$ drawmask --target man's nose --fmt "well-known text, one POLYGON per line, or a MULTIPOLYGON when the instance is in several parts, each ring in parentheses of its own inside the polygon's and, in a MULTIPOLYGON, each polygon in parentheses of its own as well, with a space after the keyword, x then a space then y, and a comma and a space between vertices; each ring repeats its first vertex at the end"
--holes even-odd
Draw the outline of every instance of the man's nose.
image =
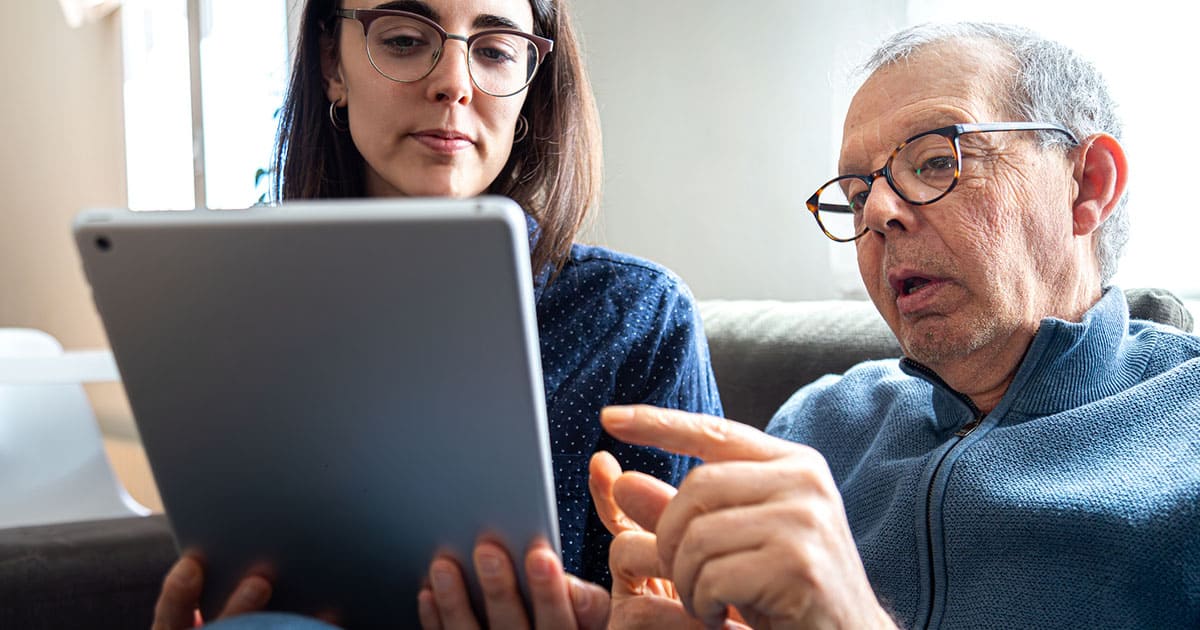
POLYGON ((902 199, 887 181, 883 174, 876 174, 875 179, 863 207, 863 218, 865 227, 872 232, 883 235, 897 231, 909 231, 914 227, 916 218, 911 204, 902 199))

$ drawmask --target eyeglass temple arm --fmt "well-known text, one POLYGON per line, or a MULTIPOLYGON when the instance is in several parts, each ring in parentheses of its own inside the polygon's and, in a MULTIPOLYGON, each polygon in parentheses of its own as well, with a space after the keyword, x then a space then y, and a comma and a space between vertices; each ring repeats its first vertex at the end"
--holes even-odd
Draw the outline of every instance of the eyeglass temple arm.
POLYGON ((827 212, 851 214, 854 214, 849 205, 843 204, 820 203, 818 209, 821 212, 827 212))
POLYGON ((1007 123, 963 123, 955 126, 962 133, 1004 131, 1054 131, 1062 133, 1070 138, 1074 144, 1080 144, 1074 133, 1063 126, 1051 123, 1033 122, 1009 122, 1007 123))

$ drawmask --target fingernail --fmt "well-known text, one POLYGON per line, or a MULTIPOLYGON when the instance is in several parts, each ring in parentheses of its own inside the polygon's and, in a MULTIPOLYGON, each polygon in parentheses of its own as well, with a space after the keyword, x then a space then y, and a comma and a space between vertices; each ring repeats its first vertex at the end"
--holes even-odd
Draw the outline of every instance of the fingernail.
POLYGON ((627 425, 633 420, 635 413, 634 407, 630 406, 610 406, 603 409, 602 417, 604 424, 618 428, 627 425))
POLYGON ((575 612, 580 613, 586 612, 591 603, 591 598, 578 578, 570 576, 569 584, 570 594, 575 612))
POLYGON ((250 580, 242 585, 238 594, 239 600, 248 606, 253 607, 257 607, 265 604, 270 592, 268 588, 259 580, 250 580))
POLYGON ((446 593, 452 588, 453 580, 454 579, 450 571, 445 566, 435 566, 431 572, 431 578, 435 591, 446 593))
POLYGON ((489 550, 481 550, 477 553, 477 557, 480 573, 486 577, 497 577, 501 572, 501 559, 499 555, 489 550))
POLYGON ((202 577, 197 563, 190 561, 179 563, 176 576, 181 583, 188 587, 193 587, 198 586, 202 577))
POLYGON ((538 553, 533 558, 528 568, 532 578, 543 581, 551 579, 556 571, 556 564, 552 556, 548 554, 538 553))

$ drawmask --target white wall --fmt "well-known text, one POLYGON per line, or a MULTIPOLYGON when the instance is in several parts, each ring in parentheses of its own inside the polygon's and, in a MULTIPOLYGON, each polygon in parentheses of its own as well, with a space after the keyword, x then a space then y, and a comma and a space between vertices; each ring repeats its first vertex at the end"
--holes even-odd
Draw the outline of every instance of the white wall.
MULTIPOLYGON (((120 20, 117 14, 75 30, 67 26, 57 1, 33 0, 25 2, 6 2, 0 25, 0 83, 8 88, 0 104, 0 270, 0 327, 31 327, 47 331, 68 348, 106 347, 107 343, 71 238, 71 220, 80 209, 93 206, 123 206, 127 204, 122 101, 122 71, 120 20)), ((105 440, 111 464, 135 498, 154 509, 161 509, 143 453, 134 438, 134 432, 123 390, 117 384, 94 384, 87 388, 105 440)))
POLYGON ((847 73, 885 34, 905 25, 905 0, 762 0, 748 4, 713 0, 576 0, 571 4, 602 115, 607 170, 604 205, 588 240, 657 260, 678 272, 700 298, 818 299, 841 296, 861 285, 851 263, 853 246, 843 245, 837 282, 831 274, 830 246, 803 205, 811 192, 833 175, 846 97, 830 91, 844 84, 847 73))
POLYGON ((70 347, 95 347, 106 343, 71 240, 70 227, 74 213, 89 205, 125 205, 125 191, 120 34, 116 16, 74 30, 67 27, 58 3, 47 0, 5 3, 4 17, 0 21, 0 83, 7 89, 0 102, 0 164, 0 327, 33 327, 45 330, 70 347))

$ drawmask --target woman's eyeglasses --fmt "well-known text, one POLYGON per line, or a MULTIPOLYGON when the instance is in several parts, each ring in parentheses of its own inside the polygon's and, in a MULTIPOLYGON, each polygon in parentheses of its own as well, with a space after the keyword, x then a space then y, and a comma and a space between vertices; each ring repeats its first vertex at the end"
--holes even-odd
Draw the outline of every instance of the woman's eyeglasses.
POLYGON ((360 22, 364 33, 368 58, 375 69, 383 76, 393 81, 404 83, 419 81, 429 75, 443 56, 447 40, 458 40, 466 45, 467 67, 473 84, 482 91, 496 97, 512 96, 526 88, 532 81, 541 62, 553 48, 552 40, 513 29, 488 29, 468 36, 448 33, 437 23, 423 16, 403 11, 374 9, 337 9, 334 16, 360 22))

